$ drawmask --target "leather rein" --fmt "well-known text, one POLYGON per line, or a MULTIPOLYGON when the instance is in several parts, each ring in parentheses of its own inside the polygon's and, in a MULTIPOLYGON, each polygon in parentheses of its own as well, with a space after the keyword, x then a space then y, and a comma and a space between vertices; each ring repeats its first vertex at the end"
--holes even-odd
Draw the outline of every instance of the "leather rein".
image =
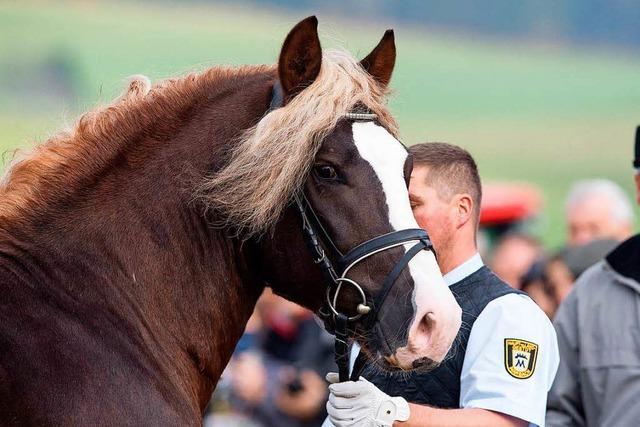
MULTIPOLYGON (((292 198, 302 220, 302 228, 308 248, 315 263, 319 265, 327 283, 326 300, 317 314, 324 321, 327 331, 335 335, 335 361, 339 369, 339 378, 341 382, 349 380, 349 323, 360 320, 370 327, 375 323, 380 309, 398 277, 414 256, 422 250, 433 250, 433 246, 427 232, 422 229, 408 229, 395 231, 375 237, 360 244, 343 254, 337 247, 328 233, 306 197, 302 188, 292 198), (369 257, 392 248, 398 247, 415 242, 406 252, 383 281, 381 288, 375 295, 368 297, 361 285, 347 276, 352 268, 369 257), (357 314, 350 316, 339 311, 337 306, 340 293, 345 286, 351 286, 356 290, 360 298, 355 310, 357 314), (332 258, 337 260, 337 268, 333 265, 332 258), (331 257, 327 256, 327 250, 331 252, 331 257)), ((276 82, 273 88, 270 111, 283 106, 283 95, 280 83, 276 82)), ((375 119, 375 114, 367 113, 348 113, 345 118, 356 121, 369 121, 375 119)))

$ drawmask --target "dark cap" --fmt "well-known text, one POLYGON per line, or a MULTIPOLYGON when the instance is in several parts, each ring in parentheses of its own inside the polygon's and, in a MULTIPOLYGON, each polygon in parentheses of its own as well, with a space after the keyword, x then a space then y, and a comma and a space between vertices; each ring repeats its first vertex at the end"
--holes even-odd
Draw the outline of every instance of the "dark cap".
POLYGON ((640 127, 639 125, 636 129, 635 144, 635 155, 633 163, 633 165, 636 169, 640 168, 640 127))
POLYGON ((612 239, 599 239, 577 246, 567 247, 559 251, 555 257, 563 262, 567 267, 573 276, 576 279, 589 267, 602 259, 613 249, 620 243, 612 239))

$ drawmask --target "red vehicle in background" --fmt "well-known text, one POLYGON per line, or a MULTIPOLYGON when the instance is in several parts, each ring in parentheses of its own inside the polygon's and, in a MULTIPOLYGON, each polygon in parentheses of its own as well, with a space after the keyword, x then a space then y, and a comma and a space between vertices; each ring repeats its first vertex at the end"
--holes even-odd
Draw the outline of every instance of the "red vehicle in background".
POLYGON ((484 246, 483 250, 490 249, 501 236, 508 232, 530 232, 534 221, 542 209, 542 193, 537 186, 527 183, 501 183, 497 182, 485 184, 483 188, 482 202, 480 213, 481 246, 484 246))

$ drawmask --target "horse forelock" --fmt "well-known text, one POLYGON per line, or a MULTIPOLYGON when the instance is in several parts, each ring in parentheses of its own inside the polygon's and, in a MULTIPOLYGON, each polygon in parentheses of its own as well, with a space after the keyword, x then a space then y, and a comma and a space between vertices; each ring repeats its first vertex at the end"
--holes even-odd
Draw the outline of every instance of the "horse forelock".
POLYGON ((274 67, 270 65, 235 67, 215 67, 200 73, 190 73, 181 77, 162 80, 152 85, 148 77, 139 75, 132 76, 125 92, 110 105, 98 107, 82 115, 75 125, 60 131, 30 150, 16 150, 11 162, 0 181, 0 217, 14 217, 45 207, 49 201, 61 193, 68 192, 86 176, 108 166, 110 161, 120 152, 126 148, 126 144, 158 123, 164 126, 181 123, 179 115, 197 100, 209 95, 212 88, 224 81, 261 73, 273 73, 274 67))
POLYGON ((378 121, 393 134, 397 135, 397 126, 385 103, 385 90, 359 64, 350 54, 340 50, 329 50, 324 53, 320 73, 314 82, 302 91, 283 107, 270 112, 255 126, 246 131, 234 147, 227 165, 205 180, 196 191, 196 198, 204 204, 205 208, 215 212, 218 226, 231 228, 239 235, 246 238, 264 232, 277 221, 289 202, 294 192, 301 188, 324 138, 333 130, 340 119, 357 105, 364 105, 377 115, 378 121))

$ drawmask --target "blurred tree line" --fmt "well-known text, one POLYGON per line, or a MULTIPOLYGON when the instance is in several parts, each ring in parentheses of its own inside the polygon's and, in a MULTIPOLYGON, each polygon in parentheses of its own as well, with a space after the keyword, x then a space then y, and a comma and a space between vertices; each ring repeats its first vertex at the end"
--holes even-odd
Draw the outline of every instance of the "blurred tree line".
POLYGON ((345 17, 351 15, 361 18, 401 22, 441 29, 495 35, 558 41, 583 44, 613 45, 636 49, 640 48, 640 0, 459 0, 453 1, 431 0, 244 0, 245 3, 268 4, 282 8, 309 11, 330 11, 345 17))

